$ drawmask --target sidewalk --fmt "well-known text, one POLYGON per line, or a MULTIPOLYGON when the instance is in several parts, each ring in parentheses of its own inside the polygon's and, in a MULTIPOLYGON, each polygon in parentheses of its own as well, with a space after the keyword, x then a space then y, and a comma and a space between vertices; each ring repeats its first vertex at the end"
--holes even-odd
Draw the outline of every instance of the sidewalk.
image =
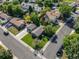
POLYGON ((26 27, 25 29, 18 34, 16 36, 17 39, 22 39, 27 33, 28 35, 27 29, 26 27))

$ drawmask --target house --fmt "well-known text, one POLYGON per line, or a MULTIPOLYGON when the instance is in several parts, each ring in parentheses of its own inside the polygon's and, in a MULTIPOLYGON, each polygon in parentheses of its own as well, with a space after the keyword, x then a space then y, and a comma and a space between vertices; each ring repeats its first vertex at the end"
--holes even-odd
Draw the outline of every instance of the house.
POLYGON ((0 0, 0 3, 4 2, 2 1, 4 0, 0 0))
POLYGON ((35 4, 34 7, 34 11, 39 12, 42 10, 42 7, 39 7, 38 4, 35 4))
POLYGON ((33 4, 32 3, 28 3, 22 2, 21 5, 21 7, 24 12, 27 11, 28 11, 28 10, 30 6, 33 7, 33 4))
POLYGON ((30 32, 31 32, 35 29, 36 29, 37 26, 34 24, 30 24, 28 25, 27 26, 27 31, 30 32))
POLYGON ((57 22, 57 18, 61 17, 60 16, 60 12, 56 9, 54 10, 53 10, 46 12, 46 15, 44 16, 45 20, 45 22, 49 22, 47 21, 55 23, 57 22))
POLYGON ((33 37, 39 37, 44 31, 44 26, 40 26, 33 31, 31 32, 33 33, 31 33, 33 37))
POLYGON ((2 3, 6 1, 7 0, 0 0, 0 3, 2 3))
POLYGON ((79 0, 75 0, 75 3, 79 5, 79 0))
POLYGON ((0 3, 5 3, 3 2, 9 1, 10 2, 14 0, 0 0, 0 3))
POLYGON ((0 21, 5 22, 3 24, 7 23, 11 18, 11 17, 6 14, 2 12, 0 12, 0 21))
POLYGON ((18 29, 20 30, 21 29, 25 28, 25 24, 24 20, 23 20, 19 18, 14 18, 10 20, 10 23, 18 29))

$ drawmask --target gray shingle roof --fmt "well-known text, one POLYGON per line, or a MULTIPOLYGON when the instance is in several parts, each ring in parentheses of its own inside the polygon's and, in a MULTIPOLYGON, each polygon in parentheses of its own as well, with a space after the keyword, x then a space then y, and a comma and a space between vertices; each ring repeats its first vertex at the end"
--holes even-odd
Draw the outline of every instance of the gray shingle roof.
POLYGON ((32 30, 32 34, 33 34, 38 37, 39 36, 43 33, 44 29, 44 26, 41 26, 39 27, 33 31, 32 30))
POLYGON ((36 25, 34 24, 29 24, 28 26, 27 24, 27 29, 30 30, 34 30, 36 27, 36 25))

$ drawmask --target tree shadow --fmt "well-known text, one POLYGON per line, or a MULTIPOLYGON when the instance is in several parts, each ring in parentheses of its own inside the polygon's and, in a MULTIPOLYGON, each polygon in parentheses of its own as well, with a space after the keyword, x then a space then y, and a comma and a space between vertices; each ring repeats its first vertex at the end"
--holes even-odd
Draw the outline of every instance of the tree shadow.
POLYGON ((65 22, 65 25, 68 26, 68 27, 73 29, 74 27, 75 21, 73 17, 71 18, 65 22))
POLYGON ((56 34, 54 35, 50 38, 51 43, 52 42, 53 43, 57 43, 57 40, 58 38, 56 34))

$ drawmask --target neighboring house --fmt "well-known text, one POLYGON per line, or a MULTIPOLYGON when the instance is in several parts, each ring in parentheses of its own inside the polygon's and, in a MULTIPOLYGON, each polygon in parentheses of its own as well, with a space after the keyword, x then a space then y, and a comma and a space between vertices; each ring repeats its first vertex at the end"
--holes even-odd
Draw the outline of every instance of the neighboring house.
POLYGON ((36 29, 37 26, 34 24, 31 24, 27 25, 27 31, 31 33, 34 29, 36 29))
POLYGON ((68 5, 72 7, 76 6, 76 3, 75 2, 72 3, 68 5))
POLYGON ((14 0, 0 0, 0 3, 5 3, 3 2, 9 1, 10 2, 14 0))
POLYGON ((30 6, 33 7, 33 4, 32 3, 28 3, 22 2, 21 5, 21 7, 24 12, 28 11, 28 10, 30 6))
POLYGON ((0 0, 0 3, 3 3, 3 0, 0 0))
POLYGON ((44 26, 40 26, 33 31, 31 32, 33 33, 31 33, 33 37, 39 37, 41 34, 42 36, 42 34, 44 31, 44 26))
POLYGON ((75 0, 75 3, 79 5, 79 0, 75 0))
POLYGON ((14 25, 12 26, 14 26, 18 29, 20 30, 21 29, 25 28, 25 24, 24 20, 18 18, 14 18, 10 20, 10 23, 14 25))
POLYGON ((11 18, 11 17, 6 14, 2 12, 0 12, 0 21, 4 22, 2 23, 4 24, 8 22, 11 18))
POLYGON ((7 0, 0 0, 0 3, 2 3, 6 1, 7 0))
POLYGON ((60 12, 56 9, 54 10, 53 10, 46 12, 46 15, 44 16, 45 20, 45 22, 49 22, 47 21, 51 22, 56 23, 58 18, 60 17, 60 12))
POLYGON ((42 10, 42 7, 39 7, 38 4, 35 4, 34 7, 34 11, 39 12, 42 10))

